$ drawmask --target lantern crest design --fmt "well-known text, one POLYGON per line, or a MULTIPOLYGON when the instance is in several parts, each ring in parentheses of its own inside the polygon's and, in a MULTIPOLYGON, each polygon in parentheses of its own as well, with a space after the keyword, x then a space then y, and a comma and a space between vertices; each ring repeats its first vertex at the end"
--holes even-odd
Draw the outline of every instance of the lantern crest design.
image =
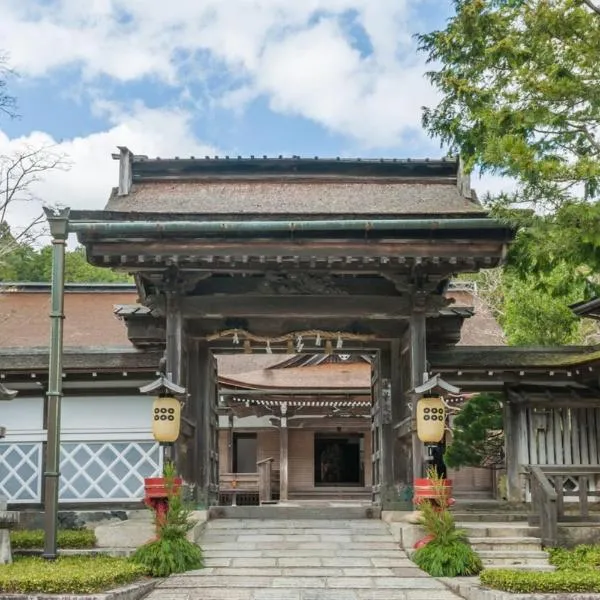
POLYGON ((431 397, 421 398, 417 404, 417 433, 419 440, 425 443, 437 443, 443 440, 445 431, 446 412, 445 405, 442 398, 438 397, 431 397))
POLYGON ((162 443, 171 443, 176 441, 179 435, 180 430, 181 406, 180 401, 173 397, 159 397, 154 400, 152 414, 152 429, 155 440, 162 443))

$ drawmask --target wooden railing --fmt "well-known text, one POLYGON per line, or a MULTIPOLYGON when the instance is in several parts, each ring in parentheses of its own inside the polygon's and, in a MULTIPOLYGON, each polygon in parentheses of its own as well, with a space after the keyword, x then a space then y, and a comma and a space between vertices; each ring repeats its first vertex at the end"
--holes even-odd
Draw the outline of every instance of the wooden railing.
POLYGON ((259 481, 259 503, 270 502, 272 499, 273 466, 274 458, 268 458, 257 462, 259 481))
POLYGON ((550 481, 542 469, 536 466, 529 467, 532 514, 529 520, 531 524, 538 522, 540 526, 542 543, 544 546, 553 547, 557 545, 558 533, 557 494, 550 481))
POLYGON ((219 477, 219 492, 222 494, 231 495, 233 507, 237 505, 237 495, 250 494, 258 495, 259 503, 270 502, 273 497, 273 492, 278 484, 278 474, 273 468, 274 458, 267 458, 257 462, 257 473, 221 473, 219 477))
POLYGON ((558 523, 566 523, 570 521, 582 521, 590 520, 590 497, 600 497, 600 491, 595 489, 595 483, 600 474, 600 466, 575 466, 553 465, 535 466, 527 466, 529 477, 531 496, 532 512, 529 519, 530 523, 539 523, 542 535, 542 541, 545 546, 556 546, 558 542, 558 523), (576 489, 572 491, 565 490, 565 482, 567 478, 575 483, 576 489), (565 503, 565 498, 577 498, 579 502, 565 503))

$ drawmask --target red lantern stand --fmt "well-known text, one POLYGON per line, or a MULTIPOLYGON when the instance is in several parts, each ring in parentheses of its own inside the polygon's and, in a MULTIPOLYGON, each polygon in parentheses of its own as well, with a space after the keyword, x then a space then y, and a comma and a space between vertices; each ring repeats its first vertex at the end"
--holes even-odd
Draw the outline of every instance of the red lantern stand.
POLYGON ((156 519, 157 523, 161 523, 165 518, 168 508, 168 500, 170 495, 178 494, 182 484, 182 478, 173 478, 170 483, 165 477, 157 477, 153 478, 144 478, 144 490, 145 492, 144 503, 154 511, 156 515, 156 519))

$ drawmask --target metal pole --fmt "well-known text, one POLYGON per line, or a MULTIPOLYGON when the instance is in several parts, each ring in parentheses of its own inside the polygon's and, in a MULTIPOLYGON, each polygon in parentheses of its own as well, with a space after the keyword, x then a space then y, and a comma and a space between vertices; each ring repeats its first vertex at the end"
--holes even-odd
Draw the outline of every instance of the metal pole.
POLYGON ((47 414, 47 440, 44 479, 45 490, 44 501, 44 520, 45 536, 43 558, 50 560, 57 558, 57 541, 60 451, 60 412, 62 393, 62 370, 64 303, 64 274, 65 248, 68 232, 69 209, 56 210, 44 209, 48 220, 52 237, 52 246, 53 252, 51 298, 51 336, 50 345, 47 414))

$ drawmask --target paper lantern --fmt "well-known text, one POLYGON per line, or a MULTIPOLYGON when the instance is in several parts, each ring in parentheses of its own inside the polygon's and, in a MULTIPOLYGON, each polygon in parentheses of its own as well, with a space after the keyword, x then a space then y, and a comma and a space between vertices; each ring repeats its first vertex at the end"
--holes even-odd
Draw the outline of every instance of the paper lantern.
POLYGON ((417 408, 417 433, 418 437, 422 442, 429 443, 437 443, 443 440, 445 429, 445 405, 440 397, 423 398, 418 401, 417 408))
POLYGON ((153 406, 153 434, 156 441, 164 443, 168 443, 175 442, 179 436, 180 428, 181 404, 176 398, 170 397, 160 397, 155 399, 153 406))

